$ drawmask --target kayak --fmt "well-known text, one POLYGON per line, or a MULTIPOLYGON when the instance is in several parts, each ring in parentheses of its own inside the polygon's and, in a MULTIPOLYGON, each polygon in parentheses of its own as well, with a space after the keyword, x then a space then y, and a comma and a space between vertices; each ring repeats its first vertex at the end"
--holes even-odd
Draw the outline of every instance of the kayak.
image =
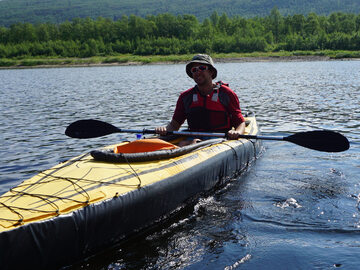
MULTIPOLYGON (((85 153, 42 172, 14 187, 0 197, 0 261, 1 269, 18 269, 22 268, 53 269, 71 265, 78 261, 102 251, 145 229, 155 225, 179 209, 220 187, 233 178, 246 171, 257 158, 261 149, 261 140, 248 139, 230 140, 219 138, 206 140, 184 147, 176 147, 177 143, 185 137, 154 138, 162 141, 162 148, 149 150, 146 146, 152 138, 147 141, 141 139, 134 142, 123 142, 85 153), (120 152, 135 144, 141 150, 120 152)), ((257 135, 259 132, 255 116, 247 116, 246 134, 257 135)))

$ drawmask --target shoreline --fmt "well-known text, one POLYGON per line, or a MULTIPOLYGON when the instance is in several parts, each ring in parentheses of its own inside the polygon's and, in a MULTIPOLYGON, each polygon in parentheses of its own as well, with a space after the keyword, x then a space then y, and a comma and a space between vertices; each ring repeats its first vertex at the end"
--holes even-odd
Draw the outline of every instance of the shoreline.
MULTIPOLYGON (((118 66, 159 65, 174 64, 184 64, 189 61, 177 60, 169 60, 148 62, 146 61, 128 61, 124 62, 120 61, 106 62, 102 61, 96 62, 91 61, 87 62, 81 58, 82 63, 76 63, 60 62, 60 59, 52 59, 59 61, 59 63, 53 64, 18 65, 0 66, 0 69, 22 69, 45 68, 59 68, 82 67, 95 67, 118 66)), ((215 63, 235 63, 258 62, 302 62, 325 61, 359 61, 360 58, 345 57, 341 58, 333 58, 329 56, 311 55, 303 55, 295 56, 297 55, 283 56, 274 55, 272 56, 255 56, 233 57, 213 57, 215 63)), ((34 61, 39 61, 36 59, 30 59, 34 61)))

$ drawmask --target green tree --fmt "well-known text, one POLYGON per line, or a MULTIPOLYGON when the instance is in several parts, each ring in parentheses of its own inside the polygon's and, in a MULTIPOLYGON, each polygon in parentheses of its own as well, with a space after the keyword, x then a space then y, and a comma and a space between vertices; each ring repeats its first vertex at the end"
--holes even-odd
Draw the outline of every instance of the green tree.
POLYGON ((8 57, 8 53, 7 46, 0 43, 0 58, 6 58, 8 57))
POLYGON ((301 34, 302 36, 304 29, 305 21, 305 17, 301 14, 294 14, 290 20, 290 23, 293 33, 301 34))
POLYGON ((228 30, 228 34, 231 35, 239 35, 243 37, 251 37, 255 36, 255 35, 254 31, 250 22, 249 22, 245 19, 237 16, 232 19, 228 30))
POLYGON ((178 19, 177 26, 179 30, 178 31, 178 35, 177 37, 181 40, 185 40, 189 39, 194 36, 197 31, 197 30, 199 27, 199 22, 195 16, 193 15, 185 15, 181 16, 178 16, 178 19))
POLYGON ((72 21, 72 31, 70 34, 70 39, 68 40, 72 40, 76 39, 81 41, 84 42, 86 41, 86 34, 87 34, 84 28, 84 26, 82 22, 82 19, 78 18, 77 18, 72 21))
POLYGON ((122 41, 118 40, 112 46, 113 51, 117 53, 122 53, 124 54, 133 52, 132 46, 129 40, 122 41))
POLYGON ((9 32, 7 28, 3 27, 0 27, 0 44, 6 44, 8 41, 8 32, 9 32))
POLYGON ((142 18, 138 17, 134 15, 131 15, 129 19, 129 33, 131 33, 131 39, 134 40, 137 38, 149 38, 153 36, 154 31, 156 27, 155 23, 152 21, 146 20, 142 18))
POLYGON ((129 26, 128 23, 128 17, 124 15, 121 19, 115 22, 113 27, 114 29, 114 41, 118 41, 118 40, 122 41, 126 41, 130 40, 129 26))
POLYGON ((101 37, 102 37, 101 32, 103 27, 105 32, 107 30, 105 25, 101 25, 101 22, 102 18, 99 18, 95 21, 88 17, 86 18, 78 21, 74 28, 77 29, 74 31, 83 31, 81 34, 82 38, 80 39, 84 41, 86 40, 93 39, 97 39, 101 37))
POLYGON ((41 42, 45 42, 49 40, 50 40, 50 34, 49 32, 46 24, 41 24, 37 26, 36 31, 37 40, 41 42))
POLYGON ((67 21, 59 25, 59 39, 64 40, 78 40, 78 38, 74 37, 72 33, 73 33, 73 24, 71 22, 67 21))
POLYGON ((226 13, 223 13, 219 19, 218 27, 220 32, 224 34, 226 34, 229 28, 230 24, 230 20, 226 13))
POLYGON ((355 19, 356 29, 355 30, 356 32, 360 31, 360 14, 358 14, 355 19))
POLYGON ((268 30, 272 32, 273 33, 275 42, 279 42, 281 39, 281 34, 283 30, 283 26, 284 21, 282 16, 276 6, 271 10, 270 15, 267 20, 268 24, 268 30))
POLYGON ((105 43, 109 43, 115 41, 116 33, 116 27, 115 29, 114 24, 110 19, 106 18, 100 17, 95 21, 94 25, 89 22, 93 29, 90 33, 88 39, 90 38, 97 39, 102 39, 105 43), (92 35, 90 34, 93 33, 92 35))
POLYGON ((305 22, 304 29, 306 34, 309 35, 313 35, 318 34, 321 30, 317 15, 314 13, 310 13, 307 18, 305 22))
POLYGON ((11 24, 8 38, 8 42, 15 43, 19 43, 24 41, 24 29, 23 24, 19 23, 17 23, 12 25, 11 24))
POLYGON ((337 32, 330 34, 329 37, 328 48, 334 50, 343 50, 350 49, 349 43, 350 45, 351 41, 351 37, 348 35, 343 33, 337 32))
POLYGON ((351 38, 351 49, 354 50, 360 50, 360 32, 356 32, 351 38))
POLYGON ((212 25, 209 19, 207 18, 206 18, 201 26, 200 30, 199 28, 198 38, 203 39, 212 39, 214 33, 212 25))
POLYGON ((179 33, 178 20, 175 16, 168 13, 164 13, 166 14, 161 14, 155 17, 153 17, 147 22, 149 23, 154 22, 156 26, 155 36, 158 37, 166 37, 170 38, 171 37, 175 37, 179 36, 179 33))
POLYGON ((355 16, 348 15, 348 16, 339 22, 339 31, 345 33, 350 34, 356 31, 356 21, 355 16))
POLYGON ((217 12, 218 11, 214 11, 211 15, 210 18, 210 22, 211 20, 212 26, 216 29, 217 29, 219 22, 220 18, 217 12))

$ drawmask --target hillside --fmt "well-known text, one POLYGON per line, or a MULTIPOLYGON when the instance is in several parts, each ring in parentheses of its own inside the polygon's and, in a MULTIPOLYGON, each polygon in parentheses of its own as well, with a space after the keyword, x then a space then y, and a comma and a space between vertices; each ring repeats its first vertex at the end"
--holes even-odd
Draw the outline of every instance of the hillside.
POLYGON ((0 0, 0 26, 9 26, 17 22, 21 22, 40 23, 44 22, 59 23, 76 18, 82 18, 89 17, 94 19, 100 17, 110 18, 116 20, 123 16, 132 14, 143 17, 147 15, 155 15, 163 13, 170 13, 175 15, 184 14, 193 14, 200 20, 210 16, 215 10, 220 14, 225 13, 231 17, 237 15, 247 18, 257 16, 262 17, 268 15, 272 8, 276 6, 282 15, 302 14, 306 15, 312 11, 320 15, 327 15, 331 13, 339 11, 347 13, 360 13, 360 0, 250 0, 209 0, 205 1, 189 0, 83 0, 0 0))

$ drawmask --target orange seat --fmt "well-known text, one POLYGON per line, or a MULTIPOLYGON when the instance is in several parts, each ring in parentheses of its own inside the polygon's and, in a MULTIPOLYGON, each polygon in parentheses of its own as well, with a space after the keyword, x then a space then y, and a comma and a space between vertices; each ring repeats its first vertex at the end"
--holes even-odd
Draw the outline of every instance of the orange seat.
POLYGON ((166 150, 179 148, 177 146, 173 144, 160 139, 155 138, 153 139, 142 139, 130 142, 126 144, 120 145, 115 147, 114 152, 115 153, 133 153, 150 152, 160 150, 166 150))

